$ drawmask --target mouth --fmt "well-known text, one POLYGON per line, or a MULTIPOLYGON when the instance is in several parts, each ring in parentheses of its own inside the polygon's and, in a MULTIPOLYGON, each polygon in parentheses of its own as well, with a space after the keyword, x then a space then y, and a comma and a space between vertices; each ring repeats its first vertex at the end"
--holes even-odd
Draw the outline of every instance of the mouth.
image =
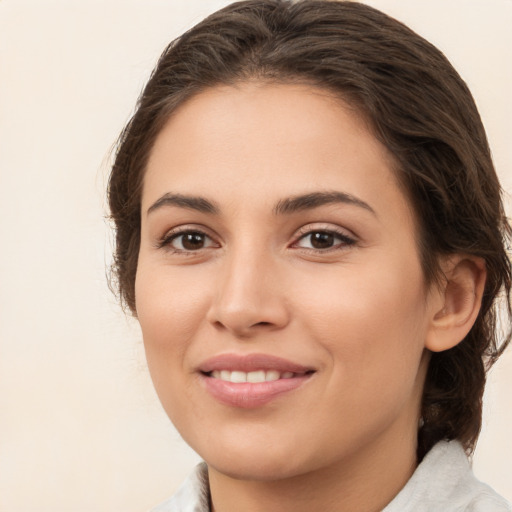
POLYGON ((255 383, 271 382, 283 379, 291 379, 301 377, 313 373, 313 370, 301 373, 296 373, 288 371, 281 372, 277 370, 260 370, 248 372, 241 371, 219 370, 215 370, 204 375, 215 379, 219 379, 226 382, 237 383, 246 383, 244 382, 255 383))
POLYGON ((260 407, 292 391, 299 389, 309 380, 316 370, 278 357, 261 354, 240 355, 232 354, 225 354, 209 359, 199 366, 199 373, 204 386, 211 396, 223 405, 244 409, 248 409, 260 407))

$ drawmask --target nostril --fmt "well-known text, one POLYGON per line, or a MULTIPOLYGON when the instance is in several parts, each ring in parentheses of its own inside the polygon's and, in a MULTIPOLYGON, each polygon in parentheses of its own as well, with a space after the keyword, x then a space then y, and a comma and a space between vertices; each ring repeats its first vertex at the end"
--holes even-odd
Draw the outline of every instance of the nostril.
POLYGON ((220 329, 221 329, 225 328, 221 321, 215 321, 213 325, 217 328, 220 329))

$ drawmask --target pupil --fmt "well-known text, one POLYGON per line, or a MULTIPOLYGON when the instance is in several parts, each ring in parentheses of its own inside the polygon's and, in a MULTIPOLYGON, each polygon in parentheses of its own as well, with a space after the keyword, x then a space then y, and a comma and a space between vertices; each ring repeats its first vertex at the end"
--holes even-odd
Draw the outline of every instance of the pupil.
POLYGON ((323 249, 332 247, 334 242, 334 236, 332 233, 320 232, 316 232, 311 235, 311 243, 314 248, 319 249, 323 249))
POLYGON ((197 233, 191 233, 184 235, 182 242, 183 247, 188 250, 196 250, 202 248, 204 245, 204 235, 197 233))

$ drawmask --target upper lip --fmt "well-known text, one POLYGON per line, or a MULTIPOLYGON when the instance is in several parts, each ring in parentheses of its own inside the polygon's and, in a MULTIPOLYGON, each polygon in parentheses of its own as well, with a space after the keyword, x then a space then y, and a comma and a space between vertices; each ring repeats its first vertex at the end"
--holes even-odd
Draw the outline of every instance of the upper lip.
POLYGON ((280 372, 305 373, 314 371, 314 368, 306 366, 275 356, 264 354, 255 353, 255 354, 240 355, 232 353, 227 353, 215 356, 206 360, 200 364, 198 370, 203 373, 208 373, 221 370, 250 372, 260 370, 275 370, 280 372))

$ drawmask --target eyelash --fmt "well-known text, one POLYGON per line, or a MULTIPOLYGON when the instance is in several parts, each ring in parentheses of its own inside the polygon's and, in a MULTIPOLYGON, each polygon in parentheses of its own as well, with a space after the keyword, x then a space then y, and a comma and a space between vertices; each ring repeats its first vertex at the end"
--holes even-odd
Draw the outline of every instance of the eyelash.
MULTIPOLYGON (((201 250, 211 247, 204 247, 194 250, 181 249, 173 247, 172 243, 176 240, 187 235, 198 235, 213 242, 213 238, 206 233, 200 228, 183 227, 166 233, 157 243, 157 249, 165 249, 177 254, 192 255, 201 251, 201 250)), ((219 245, 214 242, 212 245, 219 245)))
POLYGON ((317 228, 305 227, 299 230, 298 236, 291 246, 298 247, 296 248, 310 252, 323 254, 332 251, 343 250, 343 249, 356 244, 356 239, 348 235, 343 231, 330 228, 325 228, 319 227, 317 228), (321 249, 302 247, 298 246, 298 243, 315 234, 320 234, 332 236, 340 241, 331 247, 321 249))
MULTIPOLYGON (((299 230, 297 237, 290 247, 309 252, 322 254, 327 252, 339 250, 356 244, 356 240, 345 233, 331 228, 317 228, 305 227, 299 230), (321 234, 331 236, 340 241, 331 247, 320 249, 315 248, 301 247, 298 243, 315 234, 321 234)), ((206 233, 201 229, 197 229, 184 227, 167 233, 157 242, 157 249, 166 249, 175 254, 192 255, 199 253, 203 250, 212 247, 219 247, 219 244, 214 241, 213 238, 206 233), (180 249, 172 246, 174 241, 186 235, 198 235, 205 240, 210 240, 211 244, 206 247, 201 247, 197 249, 180 249)))

